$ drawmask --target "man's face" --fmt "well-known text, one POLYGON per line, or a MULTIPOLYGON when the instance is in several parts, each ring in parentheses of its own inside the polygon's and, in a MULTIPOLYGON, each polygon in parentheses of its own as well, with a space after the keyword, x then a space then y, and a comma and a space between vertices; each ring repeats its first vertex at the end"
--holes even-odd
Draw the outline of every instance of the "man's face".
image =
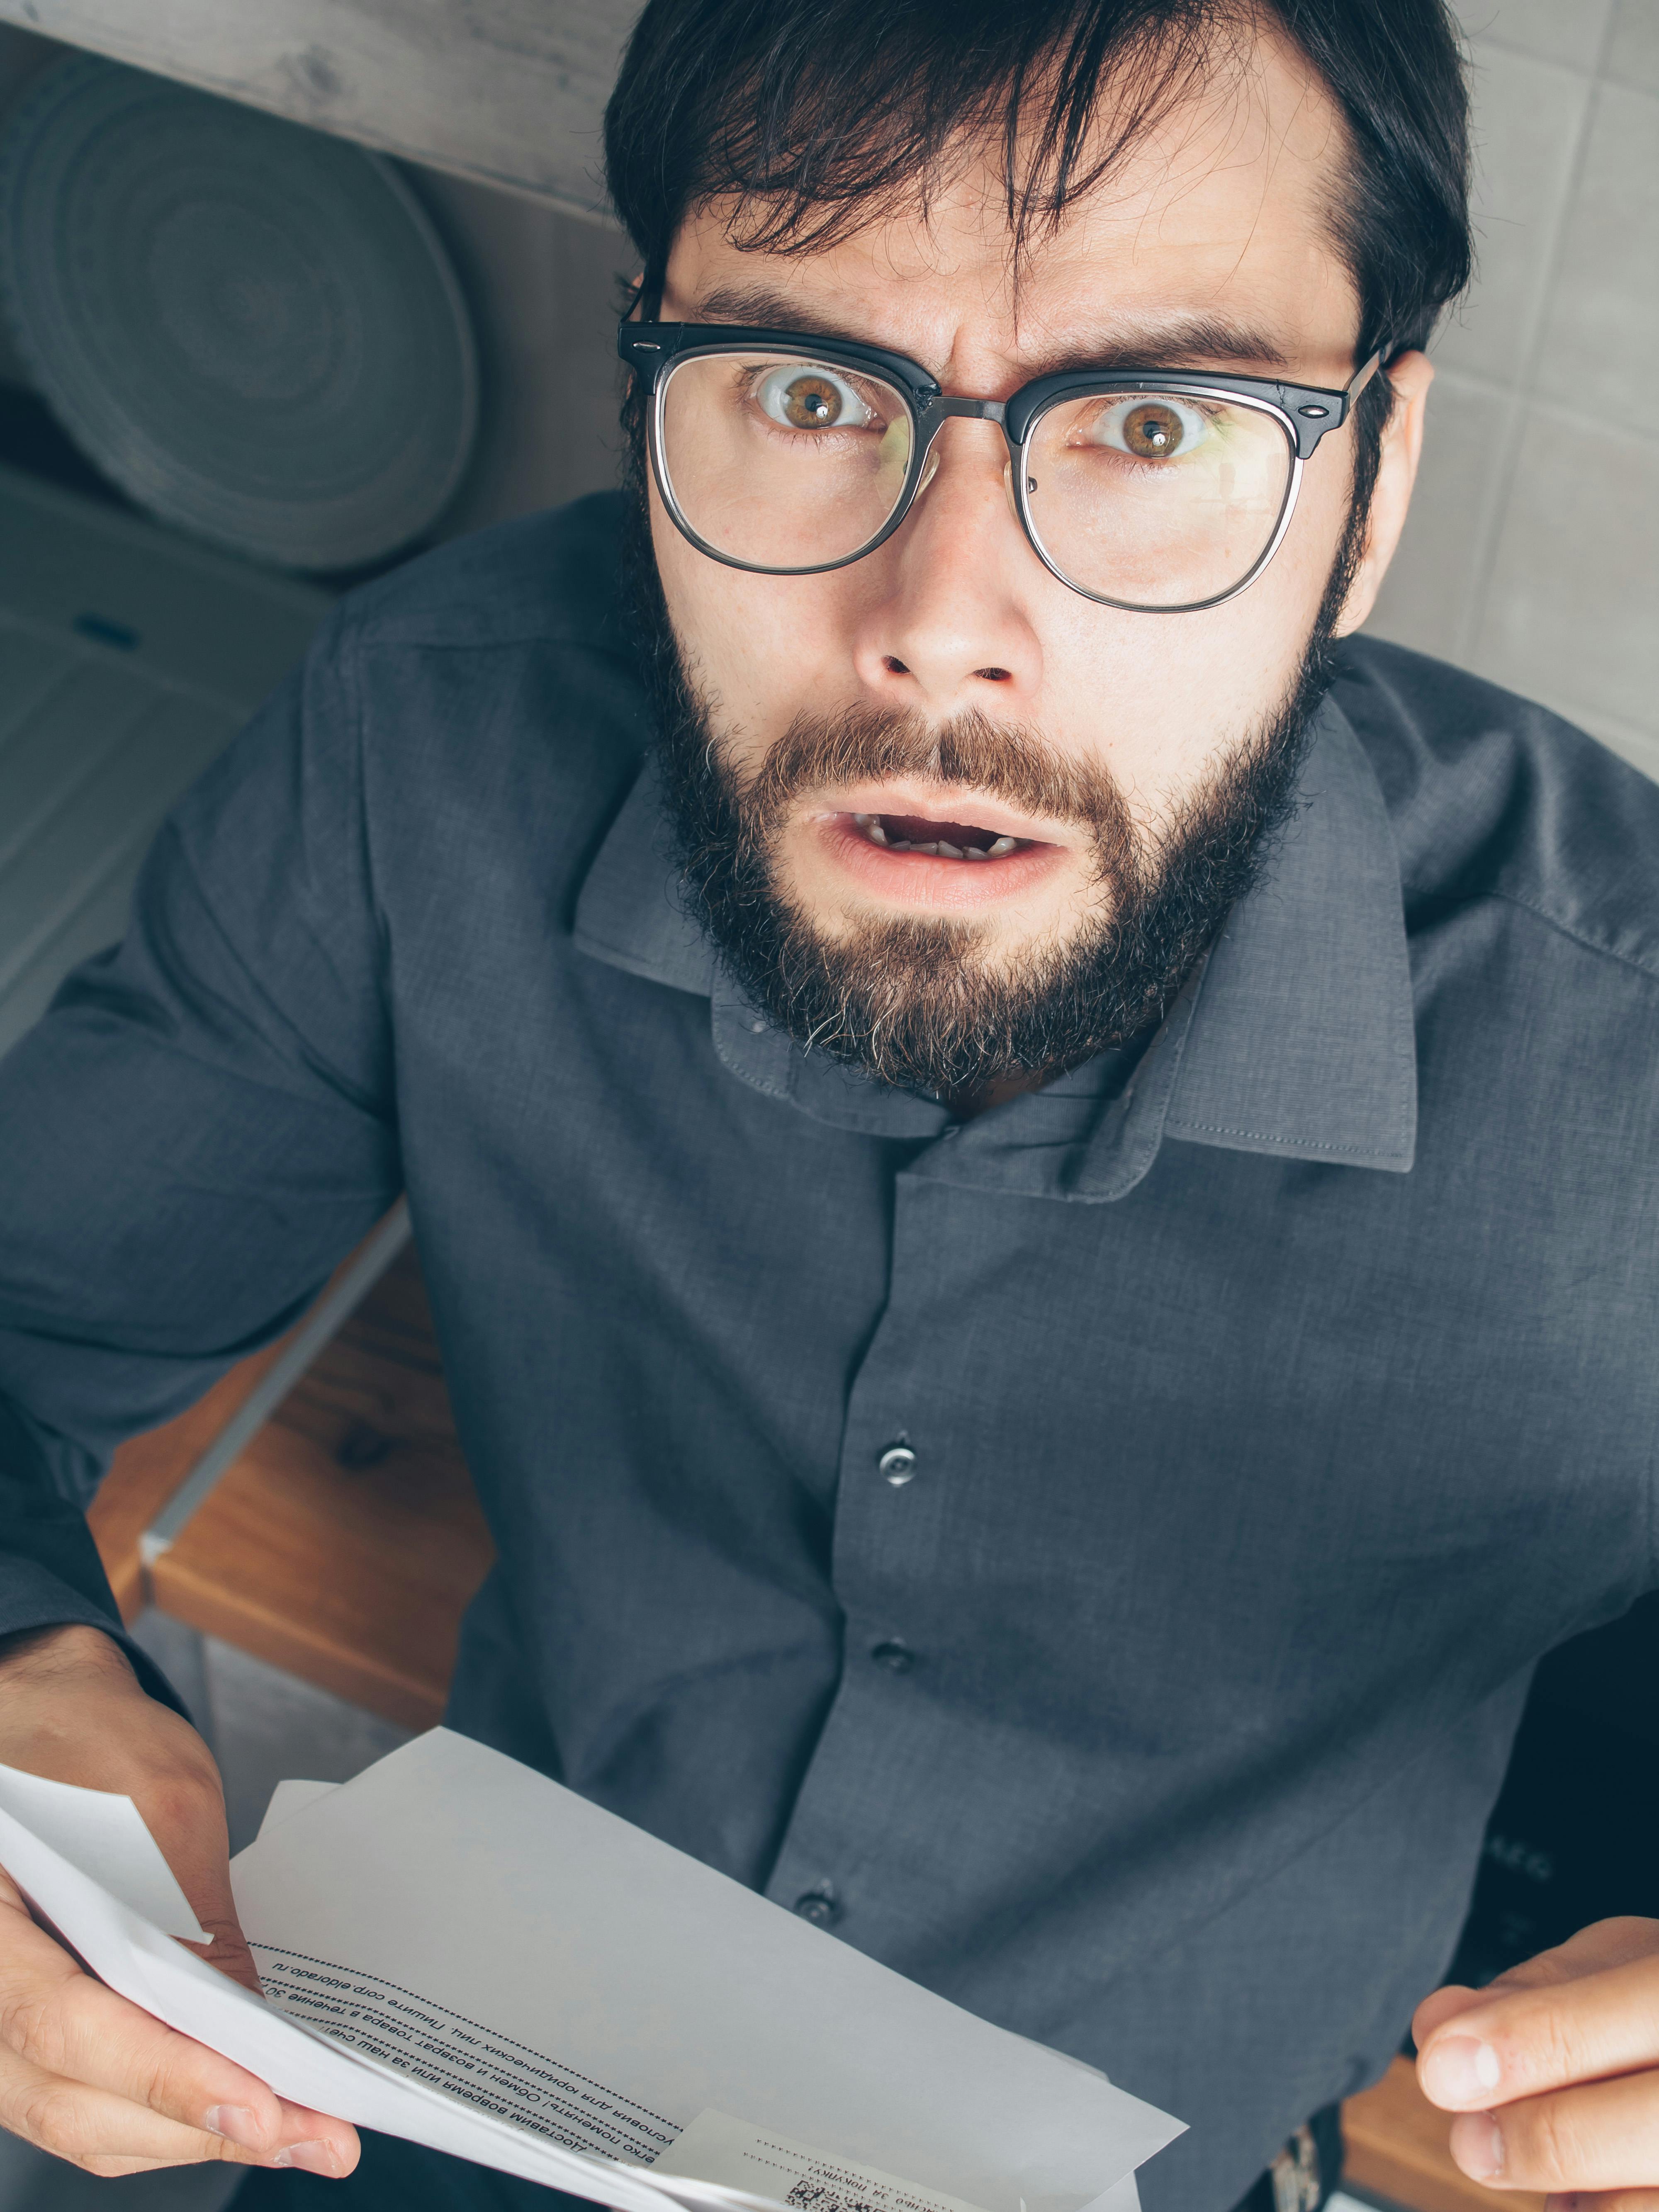
MULTIPOLYGON (((1207 611, 1164 615, 1119 611, 1082 598, 1042 566, 1014 518, 1005 480, 1006 447, 994 424, 954 420, 940 434, 934 477, 893 538, 860 562, 828 574, 775 578, 718 565, 681 538, 651 488, 651 534, 668 615, 732 790, 766 794, 769 890, 824 948, 903 941, 1011 983, 1099 933, 1124 890, 1122 869, 1102 865, 1102 799, 1149 877, 1160 851, 1277 720, 1295 688, 1350 512, 1352 428, 1328 434, 1308 466, 1295 516, 1276 558, 1245 594, 1207 611), (852 776, 836 765, 833 732, 896 727, 908 730, 897 771, 875 764, 879 746, 854 744, 852 776), (998 732, 1051 775, 996 775, 998 732), (973 859, 893 848, 951 840, 944 825, 976 832, 973 859), (928 736, 969 732, 975 741, 933 755, 928 736), (1093 794, 1094 806, 1059 805, 1060 793, 1093 794)), ((1358 309, 1352 283, 1327 235, 1327 214, 1340 186, 1343 131, 1327 96, 1291 51, 1267 40, 1182 106, 1021 262, 1017 290, 1003 202, 988 173, 973 168, 921 219, 885 221, 823 252, 788 257, 738 250, 718 211, 688 221, 671 257, 662 319, 837 331, 913 357, 951 393, 1000 398, 1048 369, 1122 357, 1342 387, 1353 374, 1358 309)), ((1371 538, 1342 625, 1363 620, 1404 517, 1428 367, 1408 356, 1371 519, 1371 538)))

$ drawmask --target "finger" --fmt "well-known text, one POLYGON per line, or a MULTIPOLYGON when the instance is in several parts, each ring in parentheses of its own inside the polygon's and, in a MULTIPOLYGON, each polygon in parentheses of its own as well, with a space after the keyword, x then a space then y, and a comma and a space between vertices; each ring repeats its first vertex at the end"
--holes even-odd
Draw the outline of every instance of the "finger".
MULTIPOLYGON (((296 2163, 289 2149, 270 2154, 246 2149, 208 2131, 187 2128, 153 2111, 101 2090, 46 2073, 12 2057, 0 2074, 0 2124, 55 2155, 95 2172, 109 2175, 156 2167, 216 2161, 269 2165, 296 2163)), ((307 2160, 307 2170, 337 2176, 349 2169, 337 2161, 331 2147, 320 2144, 305 2147, 320 2154, 307 2160)))
POLYGON ((198 1922, 209 1931, 210 1941, 205 1944, 181 1940, 183 1947, 254 1994, 263 1997, 264 1989, 251 1949, 234 1920, 228 1923, 198 1911, 198 1922))
POLYGON ((237 1918, 228 1871, 228 1838, 222 1794, 191 1770, 186 1769, 151 1779, 135 1790, 135 1802, 203 1927, 209 1931, 209 1944, 187 1943, 185 1948, 259 1995, 262 1990, 256 1966, 237 1918))
POLYGON ((356 2162, 356 2137, 348 2123, 285 2102, 248 2070, 165 2025, 81 1971, 74 1960, 18 1909, 0 1912, 5 1930, 3 1956, 0 1958, 0 2045, 47 2077, 79 2082, 144 2107, 186 2129, 209 2131, 260 2154, 305 2140, 331 2143, 343 2172, 356 2162))
POLYGON ((1452 2124, 1449 2141, 1453 2160, 1468 2176, 1489 2186, 1558 2193, 1640 2191, 1650 2188, 1659 2172, 1659 2075, 1645 2071, 1516 2102, 1492 2112, 1460 2113, 1452 2124))
MULTIPOLYGON (((210 1874, 198 1873, 193 1887, 181 1880, 200 1925, 208 1930, 210 1940, 205 1943, 181 1940, 184 1948, 259 1996, 264 1992, 253 1957, 238 1923, 228 1890, 221 1896, 218 1884, 210 1874)), ((32 1915, 27 1901, 3 1869, 0 1869, 0 1905, 32 1922, 32 1915)), ((8 1918, 2 1923, 9 1932, 12 1923, 8 1918)))
POLYGON ((1553 1986, 1642 1955, 1659 1954, 1659 1922, 1628 1917, 1594 1923, 1563 1943, 1507 1970, 1480 1991, 1450 1984, 1432 1993, 1420 2003, 1412 2022, 1412 2035, 1420 2054, 1448 2021, 1517 1990, 1553 1986))
POLYGON ((1553 1985, 1636 1957, 1659 1954, 1659 1922, 1626 1916, 1592 1924, 1565 1942, 1508 1970, 1481 1991, 1450 1984, 1434 1992, 1419 2004, 1412 2023, 1412 2038, 1421 2052, 1440 2027, 1451 2019, 1516 1989, 1553 1985))
POLYGON ((1659 1920, 1633 1916, 1620 1916, 1589 1924, 1561 1943, 1506 1971, 1488 1986, 1492 1992, 1503 1992, 1510 1988, 1553 1984, 1643 1958, 1659 1958, 1659 1920))
POLYGON ((1659 2190, 1644 2189, 1601 2192, 1577 2192, 1554 2193, 1547 2197, 1545 2212, 1659 2212, 1659 2190))
POLYGON ((1430 2101, 1449 2110, 1478 2110, 1649 2066, 1659 2062, 1659 1958, 1646 1956, 1571 1978, 1486 1990, 1480 2003, 1455 2014, 1419 2047, 1419 2079, 1430 2101))
POLYGON ((1449 1984, 1433 1992, 1420 2003, 1412 2019, 1411 2035, 1420 2052, 1438 2027, 1457 2014, 1486 2002, 1486 1991, 1449 1984))

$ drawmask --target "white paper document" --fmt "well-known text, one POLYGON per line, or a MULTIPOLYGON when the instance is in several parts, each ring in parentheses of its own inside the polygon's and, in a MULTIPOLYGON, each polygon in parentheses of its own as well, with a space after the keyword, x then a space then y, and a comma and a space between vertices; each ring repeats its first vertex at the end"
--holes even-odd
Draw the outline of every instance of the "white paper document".
POLYGON ((268 1993, 264 2003, 199 1962, 172 1937, 195 1930, 188 1906, 131 1802, 0 1770, 0 1863, 94 1970, 124 1995, 244 2064, 289 2099, 632 2212, 760 2203, 828 2212, 1134 2212, 1133 2169, 1180 2132, 1180 2124, 1115 2087, 1094 2070, 970 2016, 792 1914, 501 1754, 437 1729, 343 1785, 283 1784, 257 1840, 232 1863, 236 1904, 268 1993))

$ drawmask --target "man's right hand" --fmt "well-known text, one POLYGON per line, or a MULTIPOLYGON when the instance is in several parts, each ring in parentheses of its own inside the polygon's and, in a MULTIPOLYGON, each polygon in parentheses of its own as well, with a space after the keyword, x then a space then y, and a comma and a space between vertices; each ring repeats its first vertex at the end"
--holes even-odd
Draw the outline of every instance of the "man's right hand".
MULTIPOLYGON (((245 2069, 161 2022, 100 1984, 33 1921, 16 1887, 0 1872, 0 2124, 56 2155, 104 2177, 215 2159, 343 2176, 357 2163, 357 2139, 349 2124, 283 2101, 245 2069)), ((222 1783, 209 1748, 184 1719, 146 1695, 116 1642, 94 1629, 70 1626, 35 1632, 0 1645, 0 1764, 68 1783, 131 1796, 212 1942, 186 1948, 255 1990, 258 1976, 234 1915, 222 1783)))

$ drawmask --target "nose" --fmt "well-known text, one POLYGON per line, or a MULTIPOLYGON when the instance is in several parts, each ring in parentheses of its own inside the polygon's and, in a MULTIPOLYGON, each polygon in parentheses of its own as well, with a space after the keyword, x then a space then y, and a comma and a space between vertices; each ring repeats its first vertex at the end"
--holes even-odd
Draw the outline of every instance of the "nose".
POLYGON ((939 720, 972 708, 1012 716, 1032 714, 1042 679, 1042 656, 1030 601, 1047 580, 1013 513, 1005 439, 994 422, 947 422, 933 448, 922 488, 900 530, 864 564, 866 586, 854 637, 854 665, 862 685, 883 706, 915 709, 939 720))

